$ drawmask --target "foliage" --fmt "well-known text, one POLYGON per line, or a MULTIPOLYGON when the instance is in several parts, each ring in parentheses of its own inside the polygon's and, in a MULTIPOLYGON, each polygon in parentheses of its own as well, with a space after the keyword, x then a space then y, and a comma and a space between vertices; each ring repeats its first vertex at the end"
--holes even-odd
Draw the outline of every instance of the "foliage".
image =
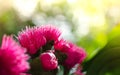
POLYGON ((120 40, 120 36, 118 31, 120 30, 118 25, 116 29, 116 26, 111 33, 109 33, 113 35, 110 35, 110 39, 106 46, 99 51, 93 58, 85 63, 84 68, 84 70, 88 73, 85 75, 120 75, 120 71, 119 73, 120 67, 120 43, 119 45, 120 40), (114 36, 113 34, 114 32, 114 36))

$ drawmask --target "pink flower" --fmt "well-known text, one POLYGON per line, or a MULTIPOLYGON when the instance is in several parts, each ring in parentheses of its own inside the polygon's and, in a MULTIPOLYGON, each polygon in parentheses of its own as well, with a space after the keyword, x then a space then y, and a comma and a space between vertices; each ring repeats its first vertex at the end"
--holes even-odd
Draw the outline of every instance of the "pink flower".
POLYGON ((53 53, 49 51, 49 52, 42 53, 40 56, 40 60, 42 65, 45 70, 53 70, 57 68, 58 66, 57 58, 56 57, 53 53))
POLYGON ((7 36, 5 34, 2 40, 2 44, 0 50, 0 75, 21 75, 21 73, 23 73, 27 71, 29 71, 27 70, 31 67, 29 67, 29 63, 27 61, 29 58, 30 57, 26 54, 24 53, 26 52, 24 48, 23 48, 17 43, 13 40, 11 36, 7 36))
POLYGON ((80 65, 82 63, 86 56, 86 55, 85 51, 81 48, 77 47, 73 47, 72 49, 71 47, 71 51, 67 53, 65 54, 67 54, 67 58, 64 63, 65 66, 70 69, 71 68, 77 64, 79 63, 80 65))
POLYGON ((76 65, 76 64, 80 63, 84 60, 86 56, 86 51, 85 53, 84 49, 81 48, 72 43, 68 42, 64 40, 60 40, 60 41, 55 42, 54 48, 56 49, 54 50, 59 50, 67 55, 67 57, 65 61, 64 62, 64 66, 65 66, 69 69, 76 65))
POLYGON ((70 46, 68 42, 62 39, 60 40, 55 41, 55 42, 54 46, 55 50, 58 50, 65 53, 69 51, 71 47, 70 46))
POLYGON ((38 27, 30 28, 26 27, 26 30, 23 30, 23 31, 19 33, 18 38, 18 39, 20 43, 23 47, 27 48, 28 52, 31 54, 35 54, 42 46, 46 44, 46 40, 44 36, 41 36, 43 35, 39 32, 38 27))
POLYGON ((61 34, 60 30, 57 28, 51 25, 45 25, 47 26, 42 26, 39 28, 40 32, 44 35, 42 36, 45 36, 46 40, 49 41, 54 41, 58 39, 61 34))

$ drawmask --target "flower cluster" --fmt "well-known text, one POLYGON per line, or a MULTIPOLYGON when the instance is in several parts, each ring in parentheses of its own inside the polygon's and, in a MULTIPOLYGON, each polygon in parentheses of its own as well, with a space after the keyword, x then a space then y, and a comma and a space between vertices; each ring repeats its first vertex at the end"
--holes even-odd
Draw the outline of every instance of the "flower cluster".
POLYGON ((60 35, 61 35, 61 32, 55 27, 51 25, 47 25, 47 26, 36 27, 30 28, 31 27, 26 27, 26 29, 21 32, 19 32, 18 37, 18 39, 21 45, 27 49, 29 54, 32 56, 33 56, 40 50, 41 54, 40 52, 39 56, 40 60, 44 69, 48 70, 52 70, 57 68, 58 66, 57 58, 56 57, 51 49, 52 45, 50 45, 54 43, 54 41, 58 40, 60 35), (49 51, 44 49, 48 49, 49 48, 49 46, 51 51, 47 52, 45 51, 49 51), (48 48, 46 48, 47 46, 48 48), (43 49, 41 50, 39 49, 43 49))
MULTIPOLYGON (((14 40, 12 36, 8 36, 4 35, 2 41, 2 43, 0 49, 0 75, 29 75, 31 74, 27 74, 28 70, 30 69, 29 73, 33 72, 30 70, 33 68, 32 63, 34 63, 34 61, 39 60, 40 68, 41 70, 41 68, 45 71, 56 71, 59 67, 59 65, 61 65, 68 70, 69 70, 75 66, 77 64, 81 64, 85 58, 86 57, 86 53, 83 48, 79 47, 76 45, 72 43, 67 41, 60 37, 61 33, 61 31, 57 28, 51 25, 44 25, 46 26, 34 27, 26 27, 25 29, 18 33, 18 35, 17 39, 19 43, 19 44, 14 40), (31 55, 31 59, 30 57, 31 55), (29 59, 29 63, 28 61, 29 59)), ((79 71, 75 73, 82 73, 79 70, 78 70, 79 71)), ((38 73, 37 75, 39 75, 38 73)), ((81 75, 83 74, 79 74, 81 75)))
POLYGON ((70 69, 77 64, 82 62, 85 58, 86 57, 86 53, 85 53, 84 49, 81 48, 70 42, 68 42, 65 40, 61 38, 60 37, 61 33, 59 29, 51 25, 47 25, 45 26, 29 28, 31 27, 28 28, 28 27, 24 30, 18 34, 18 39, 21 45, 27 49, 28 53, 32 56, 36 55, 37 54, 39 55, 35 57, 37 58, 38 56, 42 65, 43 69, 48 70, 52 70, 57 69, 59 64, 60 64, 68 68, 69 69, 70 69), (64 55, 67 57, 61 62, 59 62, 64 55), (38 51, 39 53, 39 54, 37 53, 38 51))

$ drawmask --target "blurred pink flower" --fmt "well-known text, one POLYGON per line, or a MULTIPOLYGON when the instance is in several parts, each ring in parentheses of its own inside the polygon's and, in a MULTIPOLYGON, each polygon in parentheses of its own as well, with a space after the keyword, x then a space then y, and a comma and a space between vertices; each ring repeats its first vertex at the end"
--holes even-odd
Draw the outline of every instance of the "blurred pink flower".
POLYGON ((76 65, 76 64, 80 63, 84 60, 86 56, 86 51, 85 53, 84 49, 81 48, 70 42, 68 42, 64 40, 60 40, 60 41, 55 42, 54 48, 56 49, 54 50, 59 50, 67 55, 67 57, 65 61, 64 62, 64 66, 65 66, 69 69, 76 65))
POLYGON ((4 35, 2 40, 2 44, 0 50, 0 75, 22 75, 20 74, 25 72, 28 71, 29 67, 30 69, 29 64, 27 61, 29 58, 29 57, 26 53, 25 55, 26 50, 23 48, 17 43, 13 40, 11 36, 8 36, 4 35))
POLYGON ((46 39, 48 41, 54 41, 58 39, 61 34, 60 30, 56 27, 51 25, 47 25, 45 26, 41 26, 39 29, 40 31, 46 39))
POLYGON ((53 70, 57 68, 58 66, 58 62, 56 56, 52 53, 54 52, 52 52, 48 51, 50 52, 45 52, 40 55, 40 60, 42 65, 45 70, 53 70))
POLYGON ((18 38, 18 39, 20 43, 23 47, 27 48, 28 52, 31 54, 35 54, 42 46, 46 44, 46 39, 45 38, 38 29, 38 27, 32 27, 34 28, 26 27, 26 29, 19 33, 18 38))

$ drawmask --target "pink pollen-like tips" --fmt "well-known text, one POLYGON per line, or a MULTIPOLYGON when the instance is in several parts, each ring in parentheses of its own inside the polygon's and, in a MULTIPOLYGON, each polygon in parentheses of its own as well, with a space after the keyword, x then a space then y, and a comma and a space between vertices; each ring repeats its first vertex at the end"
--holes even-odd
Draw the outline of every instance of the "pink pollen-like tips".
POLYGON ((4 35, 2 40, 2 44, 0 50, 0 75, 21 75, 21 73, 27 72, 30 67, 29 68, 29 63, 26 61, 30 58, 29 57, 26 53, 25 55, 26 50, 23 48, 17 43, 13 40, 12 36, 8 36, 4 35))
POLYGON ((27 48, 28 52, 28 53, 33 54, 35 54, 42 46, 46 44, 46 39, 41 33, 38 29, 38 27, 34 27, 32 28, 26 27, 26 29, 19 33, 18 38, 18 39, 20 43, 23 47, 27 48))
POLYGON ((40 55, 40 59, 42 66, 45 70, 53 70, 57 68, 58 66, 58 62, 56 57, 53 53, 49 51, 50 52, 45 52, 40 55))
POLYGON ((51 25, 47 25, 45 26, 41 26, 39 29, 39 30, 43 35, 46 39, 48 41, 54 41, 58 39, 61 34, 61 31, 56 27, 51 25))

